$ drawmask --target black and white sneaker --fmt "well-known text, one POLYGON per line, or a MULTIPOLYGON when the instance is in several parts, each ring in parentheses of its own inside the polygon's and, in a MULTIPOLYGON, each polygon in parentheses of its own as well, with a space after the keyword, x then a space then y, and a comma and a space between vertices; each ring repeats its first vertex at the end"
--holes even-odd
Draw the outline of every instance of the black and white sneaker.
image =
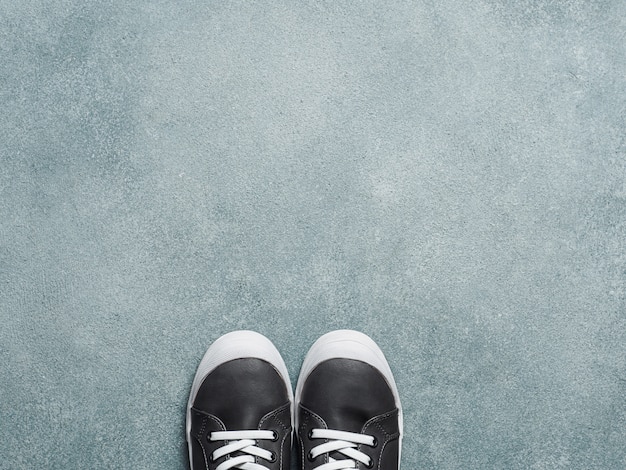
POLYGON ((235 331, 220 337, 209 347, 198 368, 193 382, 188 404, 186 430, 191 470, 275 470, 288 469, 292 442, 292 410, 293 394, 285 364, 275 346, 263 335, 250 331, 235 331))
POLYGON ((298 458, 301 470, 377 469, 382 470, 399 470, 402 430, 402 414, 398 391, 389 366, 381 350, 371 338, 359 332, 347 330, 339 330, 324 335, 314 343, 304 360, 295 393, 296 415, 296 428, 300 454, 298 458))

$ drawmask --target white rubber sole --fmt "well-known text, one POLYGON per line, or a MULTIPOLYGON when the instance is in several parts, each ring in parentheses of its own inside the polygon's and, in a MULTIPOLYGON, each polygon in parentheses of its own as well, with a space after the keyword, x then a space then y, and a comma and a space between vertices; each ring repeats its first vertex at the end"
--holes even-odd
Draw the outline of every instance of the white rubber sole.
POLYGON ((191 452, 191 408, 200 387, 205 377, 219 365, 232 360, 244 358, 256 358, 261 359, 273 365, 282 377, 286 385, 291 406, 292 420, 293 418, 293 393, 289 376, 286 366, 279 352, 269 339, 257 332, 245 330, 229 332, 213 342, 204 355, 196 372, 192 385, 187 407, 186 424, 186 437, 188 446, 190 465, 192 469, 193 462, 191 452))
MULTIPOLYGON (((345 358, 363 361, 371 365, 380 371, 386 380, 392 391, 398 411, 399 428, 400 432, 399 443, 398 468, 400 464, 403 433, 403 414, 398 390, 389 365, 382 351, 370 337, 360 332, 349 330, 336 330, 322 336, 312 345, 303 362, 295 391, 295 408, 299 405, 303 385, 307 377, 317 365, 329 359, 338 358, 345 358)), ((299 413, 295 412, 295 430, 299 428, 298 417, 299 413)))

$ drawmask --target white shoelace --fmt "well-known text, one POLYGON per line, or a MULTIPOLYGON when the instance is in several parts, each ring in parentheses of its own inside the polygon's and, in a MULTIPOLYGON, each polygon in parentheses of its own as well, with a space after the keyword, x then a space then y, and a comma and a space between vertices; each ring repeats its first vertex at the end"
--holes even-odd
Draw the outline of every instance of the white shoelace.
POLYGON ((227 443, 214 451, 211 455, 211 459, 214 461, 226 455, 238 452, 245 454, 229 458, 217 466, 215 470, 228 470, 234 468, 244 470, 269 470, 268 467, 255 463, 256 456, 273 463, 277 456, 272 452, 256 447, 257 440, 274 440, 278 437, 274 431, 268 430, 245 430, 243 431, 224 431, 212 432, 209 437, 209 441, 227 441, 227 443))
POLYGON ((325 429, 313 429, 309 435, 310 439, 326 439, 330 441, 314 447, 310 450, 310 458, 314 459, 318 456, 326 453, 337 452, 348 458, 342 459, 334 459, 329 456, 329 461, 315 468, 315 470, 326 470, 355 469, 358 462, 362 463, 369 467, 372 463, 371 458, 364 453, 356 449, 360 443, 372 447, 376 446, 376 441, 373 436, 357 433, 325 429))

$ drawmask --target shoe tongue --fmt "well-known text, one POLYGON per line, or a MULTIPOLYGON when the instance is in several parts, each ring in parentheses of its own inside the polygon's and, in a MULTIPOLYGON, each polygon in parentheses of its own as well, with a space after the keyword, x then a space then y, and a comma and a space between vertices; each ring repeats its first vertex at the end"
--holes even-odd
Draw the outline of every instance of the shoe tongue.
POLYGON ((259 408, 260 407, 242 404, 228 409, 223 409, 220 415, 222 421, 228 431, 255 430, 258 428, 260 421, 265 413, 259 412, 259 408))
POLYGON ((329 403, 323 415, 325 422, 329 429, 351 432, 360 433, 364 425, 372 417, 368 414, 363 412, 363 408, 348 406, 333 406, 329 403))

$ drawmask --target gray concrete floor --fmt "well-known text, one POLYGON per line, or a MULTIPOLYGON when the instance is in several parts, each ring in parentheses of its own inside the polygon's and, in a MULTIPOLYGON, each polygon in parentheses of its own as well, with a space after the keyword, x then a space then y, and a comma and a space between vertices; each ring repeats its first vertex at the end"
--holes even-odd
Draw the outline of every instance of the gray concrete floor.
POLYGON ((283 353, 294 382, 306 349, 319 335, 336 328, 360 329, 379 342, 394 370, 406 409, 403 469, 626 469, 626 60, 626 3, 619 1, 551 1, 281 2, 16 1, 0 0, 0 469, 184 469, 187 465, 183 430, 185 402, 196 366, 211 341, 232 329, 251 328, 269 336, 283 353))

